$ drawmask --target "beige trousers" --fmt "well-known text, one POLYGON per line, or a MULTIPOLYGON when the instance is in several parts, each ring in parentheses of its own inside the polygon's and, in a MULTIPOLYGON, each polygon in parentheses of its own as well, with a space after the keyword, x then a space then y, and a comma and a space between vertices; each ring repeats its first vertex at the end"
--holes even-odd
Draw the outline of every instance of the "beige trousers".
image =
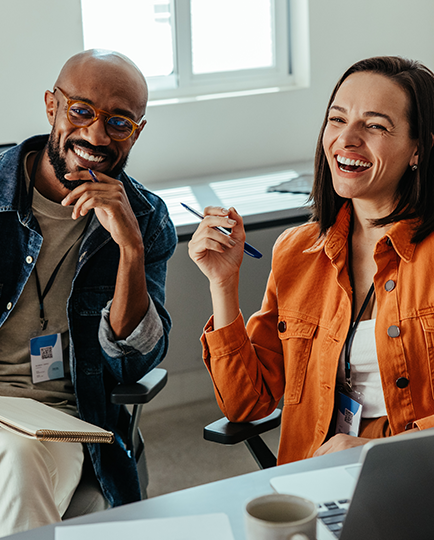
POLYGON ((74 443, 43 442, 22 437, 0 428, 0 537, 41 526, 60 521, 69 504, 73 494, 80 480, 84 456, 82 444, 74 443))

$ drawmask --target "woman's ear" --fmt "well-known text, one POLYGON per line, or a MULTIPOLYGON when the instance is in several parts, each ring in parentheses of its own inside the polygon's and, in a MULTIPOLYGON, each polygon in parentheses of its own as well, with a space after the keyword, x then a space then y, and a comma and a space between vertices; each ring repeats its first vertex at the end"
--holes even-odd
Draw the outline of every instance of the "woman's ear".
POLYGON ((419 153, 419 145, 418 143, 413 154, 410 160, 409 166, 412 168, 416 167, 416 169, 418 165, 419 153))

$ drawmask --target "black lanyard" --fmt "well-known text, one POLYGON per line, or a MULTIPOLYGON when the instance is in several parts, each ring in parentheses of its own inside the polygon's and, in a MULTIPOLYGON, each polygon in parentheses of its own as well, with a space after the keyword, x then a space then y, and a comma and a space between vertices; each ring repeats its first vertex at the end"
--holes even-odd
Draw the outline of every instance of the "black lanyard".
POLYGON ((374 292, 374 283, 372 283, 359 312, 354 322, 350 326, 345 343, 345 348, 344 352, 345 356, 345 373, 346 387, 350 392, 352 388, 351 381, 351 375, 350 354, 353 341, 358 325, 363 314, 374 292))
POLYGON ((43 302, 46 296, 51 288, 56 277, 65 259, 71 250, 81 237, 84 231, 80 236, 70 247, 59 262, 50 277, 45 287, 43 292, 41 294, 41 288, 37 270, 36 264, 34 268, 39 303, 41 330, 43 331, 47 328, 48 321, 45 317, 44 307, 43 302))
MULTIPOLYGON (((41 326, 42 332, 46 329, 48 321, 45 317, 44 307, 43 302, 51 288, 56 277, 64 261, 72 249, 83 236, 89 223, 89 219, 88 219, 85 227, 80 235, 69 248, 58 263, 51 275, 42 293, 36 265, 36 263, 34 268, 39 305, 41 326)), ((33 197, 33 191, 34 189, 37 166, 40 158, 41 152, 39 152, 36 157, 33 165, 31 175, 29 187, 29 196, 30 206, 31 208, 33 197)))

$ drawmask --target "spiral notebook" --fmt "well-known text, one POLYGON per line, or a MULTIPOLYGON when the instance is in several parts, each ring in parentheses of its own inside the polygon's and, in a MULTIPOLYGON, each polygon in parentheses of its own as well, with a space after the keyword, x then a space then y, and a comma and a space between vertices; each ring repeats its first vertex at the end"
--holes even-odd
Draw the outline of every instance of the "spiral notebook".
POLYGON ((0 396, 0 427, 8 430, 27 438, 45 441, 66 442, 101 443, 114 443, 114 434, 99 427, 32 399, 27 398, 0 396))

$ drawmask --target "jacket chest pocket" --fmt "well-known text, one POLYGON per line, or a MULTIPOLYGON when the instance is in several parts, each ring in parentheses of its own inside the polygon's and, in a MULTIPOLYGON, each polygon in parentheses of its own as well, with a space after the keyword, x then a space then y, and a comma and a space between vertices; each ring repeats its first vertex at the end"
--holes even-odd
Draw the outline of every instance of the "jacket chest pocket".
POLYGON ((114 287, 100 287, 96 288, 88 288, 77 291, 73 303, 73 321, 72 325, 74 346, 77 359, 77 367, 87 375, 98 375, 102 373, 103 369, 103 363, 100 343, 98 337, 99 328, 102 310, 112 298, 114 293, 114 287))
POLYGON ((281 343, 285 366, 285 385, 284 404, 296 404, 300 402, 306 374, 307 367, 312 347, 312 342, 318 325, 309 322, 279 314, 278 329, 278 333, 281 343))
POLYGON ((81 317, 96 317, 100 318, 102 310, 114 296, 114 287, 99 287, 84 289, 77 292, 73 305, 75 312, 81 317))
POLYGON ((431 378, 431 385, 433 396, 434 398, 434 314, 421 317, 421 322, 424 333, 426 347, 429 367, 431 378))

